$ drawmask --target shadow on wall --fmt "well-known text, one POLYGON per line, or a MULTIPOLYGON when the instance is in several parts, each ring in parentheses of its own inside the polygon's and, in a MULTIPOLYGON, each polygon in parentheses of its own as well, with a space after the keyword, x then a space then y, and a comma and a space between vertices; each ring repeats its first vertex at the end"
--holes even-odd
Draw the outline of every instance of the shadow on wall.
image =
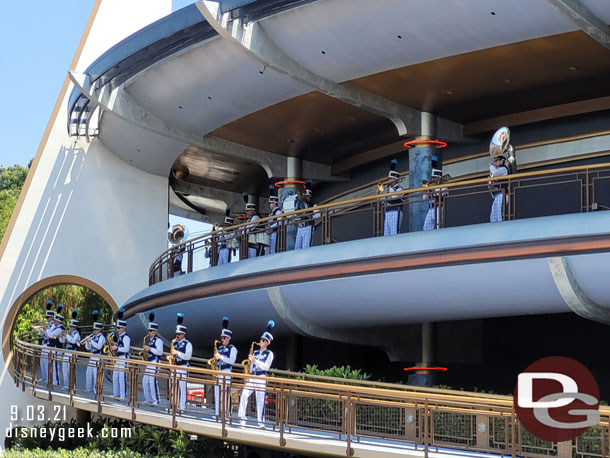
POLYGON ((18 293, 32 283, 33 272, 43 272, 48 261, 53 244, 62 227, 62 221, 68 208, 85 160, 85 153, 82 148, 68 147, 62 147, 57 156, 56 162, 49 176, 56 178, 48 181, 24 243, 10 281, 7 287, 7 297, 13 300, 18 293))

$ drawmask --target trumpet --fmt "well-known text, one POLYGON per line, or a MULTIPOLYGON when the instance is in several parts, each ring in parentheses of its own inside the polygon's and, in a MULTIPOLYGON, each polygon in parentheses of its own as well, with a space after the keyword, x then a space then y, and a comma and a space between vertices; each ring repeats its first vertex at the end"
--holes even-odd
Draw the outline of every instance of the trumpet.
POLYGON ((92 338, 95 334, 96 333, 91 333, 90 335, 82 339, 77 345, 79 346, 83 345, 86 341, 92 338))
MULTIPOLYGON (((250 372, 251 361, 248 359, 244 359, 242 362, 244 373, 247 374, 250 372)), ((250 347, 250 348, 248 356, 252 356, 254 351, 254 347, 255 345, 260 346, 260 343, 258 342, 253 341, 250 347)))
MULTIPOLYGON (((208 360, 208 364, 211 368, 213 370, 218 370, 218 361, 213 357, 208 360)), ((214 356, 218 351, 218 345, 220 342, 219 340, 215 340, 214 343, 214 356)))
POLYGON ((33 323, 31 325, 32 330, 38 330, 48 326, 48 323, 43 321, 39 321, 41 322, 33 323))

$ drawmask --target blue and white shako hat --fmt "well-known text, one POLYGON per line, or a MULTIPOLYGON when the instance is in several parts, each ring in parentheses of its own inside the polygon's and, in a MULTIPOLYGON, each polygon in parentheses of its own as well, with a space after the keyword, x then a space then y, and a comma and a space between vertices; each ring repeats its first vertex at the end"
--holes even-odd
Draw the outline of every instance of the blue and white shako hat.
POLYGON ((276 194, 276 189, 274 185, 270 185, 269 188, 269 203, 272 203, 279 204, 279 199, 277 195, 276 194))
POLYGON ((244 201, 246 205, 246 211, 252 210, 256 211, 258 209, 257 208, 256 204, 248 202, 250 201, 248 192, 243 192, 242 195, 244 201))
POLYGON ((74 309, 72 312, 70 323, 69 325, 72 327, 72 326, 77 327, 79 326, 79 321, 76 319, 78 315, 78 309, 74 309))
POLYGON ((269 320, 265 332, 261 335, 261 339, 268 340, 266 341, 271 342, 273 341, 273 337, 270 331, 274 328, 275 324, 273 320, 269 320))
POLYGON ((187 330, 187 327, 182 324, 184 319, 184 314, 182 313, 177 313, 177 325, 176 329, 175 334, 185 334, 187 330))
POLYGON ((97 321, 99 315, 99 311, 98 310, 94 310, 92 313, 93 319, 94 321, 93 326, 93 330, 102 330, 103 328, 103 324, 97 321))
POLYGON ((118 311, 117 316, 116 326, 117 328, 121 327, 125 328, 127 326, 127 322, 126 321, 122 319, 124 314, 125 310, 122 306, 118 311))
POLYGON ((54 314, 55 315, 52 309, 54 305, 53 301, 49 300, 47 301, 45 317, 48 318, 54 318, 54 314))
POLYGON ((232 336, 232 331, 228 330, 229 318, 230 317, 226 316, 224 318, 223 316, 222 326, 223 328, 220 334, 220 337, 227 337, 231 338, 232 336))
POLYGON ((388 178, 398 179, 400 178, 400 174, 399 172, 395 170, 397 166, 397 161, 396 159, 392 159, 390 165, 390 170, 388 174, 388 178))
POLYGON ((223 224, 229 226, 234 224, 234 218, 233 218, 229 215, 231 214, 231 210, 230 208, 226 208, 225 212, 225 216, 223 224))
POLYGON ((431 176, 434 178, 437 177, 441 177, 442 175, 442 170, 441 170, 438 156, 434 155, 431 160, 432 170, 431 176))
POLYGON ((312 181, 308 179, 305 184, 305 196, 307 196, 312 197, 313 193, 312 188, 311 190, 312 181))
POLYGON ((157 330, 158 330, 159 325, 158 324, 153 322, 155 317, 155 313, 154 312, 150 312, 149 314, 149 318, 148 331, 157 330))
POLYGON ((57 311, 54 317, 54 320, 56 320, 62 323, 64 322, 64 318, 62 314, 62 313, 64 306, 63 304, 60 304, 57 309, 57 311))

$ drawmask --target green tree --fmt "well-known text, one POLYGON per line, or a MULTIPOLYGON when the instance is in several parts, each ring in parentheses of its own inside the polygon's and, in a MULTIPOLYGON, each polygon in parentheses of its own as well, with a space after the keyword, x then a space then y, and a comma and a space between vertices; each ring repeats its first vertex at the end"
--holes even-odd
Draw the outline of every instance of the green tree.
POLYGON ((0 241, 5 232, 12 213, 17 201, 29 169, 20 165, 13 165, 15 166, 5 168, 0 165, 0 241))

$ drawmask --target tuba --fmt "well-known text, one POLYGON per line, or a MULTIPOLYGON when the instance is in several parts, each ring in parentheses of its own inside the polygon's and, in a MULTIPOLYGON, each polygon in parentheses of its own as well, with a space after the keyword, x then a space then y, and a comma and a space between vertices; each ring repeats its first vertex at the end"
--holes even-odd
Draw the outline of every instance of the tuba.
MULTIPOLYGON (((213 357, 208 360, 208 364, 212 370, 218 370, 218 361, 213 357)), ((219 340, 215 340, 214 343, 214 353, 215 355, 218 351, 218 345, 220 342, 219 340)))
POLYGON ((490 142, 489 152, 492 158, 495 158, 499 156, 504 156, 507 160, 507 167, 510 174, 516 173, 517 169, 516 155, 514 147, 510 143, 510 131, 508 127, 502 127, 495 132, 490 142))
MULTIPOLYGON (((250 372, 250 368, 251 362, 249 359, 244 359, 242 362, 244 373, 247 374, 250 372)), ((254 351, 254 347, 255 345, 260 346, 260 343, 258 342, 253 341, 250 347, 248 356, 252 356, 254 351)))
POLYGON ((180 224, 176 224, 169 229, 167 235, 168 241, 173 245, 181 244, 180 243, 188 238, 188 229, 184 225, 180 224))

